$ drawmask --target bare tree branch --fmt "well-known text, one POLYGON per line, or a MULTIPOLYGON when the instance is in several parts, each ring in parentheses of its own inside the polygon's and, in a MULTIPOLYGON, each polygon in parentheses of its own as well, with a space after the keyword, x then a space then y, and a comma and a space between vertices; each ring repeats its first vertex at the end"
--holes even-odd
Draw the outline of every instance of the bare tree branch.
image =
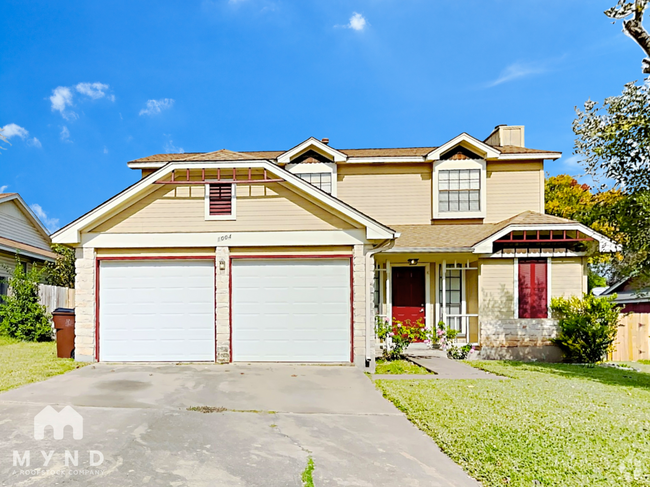
POLYGON ((644 13, 650 0, 619 0, 616 6, 609 9, 604 12, 607 16, 616 20, 625 19, 630 16, 633 17, 623 21, 623 31, 637 43, 643 50, 647 57, 642 62, 642 72, 646 74, 650 74, 650 35, 643 26, 642 22, 644 13))

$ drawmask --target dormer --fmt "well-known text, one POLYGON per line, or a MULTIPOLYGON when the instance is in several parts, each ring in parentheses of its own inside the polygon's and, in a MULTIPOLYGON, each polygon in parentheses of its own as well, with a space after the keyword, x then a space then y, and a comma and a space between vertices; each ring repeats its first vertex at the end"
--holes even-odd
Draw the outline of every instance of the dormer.
POLYGON ((495 159, 499 157, 499 151, 467 134, 463 133, 445 144, 435 149, 427 155, 427 160, 432 161, 432 211, 433 219, 482 219, 486 218, 487 202, 487 193, 486 188, 487 170, 486 159, 495 159))
POLYGON ((347 159, 346 155, 330 147, 327 139, 320 140, 310 137, 310 138, 286 152, 278 156, 277 160, 279 164, 285 164, 285 169, 295 175, 317 187, 323 191, 334 196, 337 196, 337 162, 343 162, 347 159))

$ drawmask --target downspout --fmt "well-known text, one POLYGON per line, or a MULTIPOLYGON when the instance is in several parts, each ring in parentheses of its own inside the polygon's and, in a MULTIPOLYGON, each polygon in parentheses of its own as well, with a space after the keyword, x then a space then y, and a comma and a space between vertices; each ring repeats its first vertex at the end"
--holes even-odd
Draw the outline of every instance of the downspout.
POLYGON ((371 334, 374 334, 372 306, 374 297, 371 293, 371 286, 369 286, 369 272, 374 272, 374 266, 371 265, 375 254, 380 252, 389 250, 394 247, 395 241, 400 235, 399 233, 395 233, 393 239, 384 241, 381 244, 367 252, 365 256, 365 277, 366 299, 366 319, 365 342, 365 368, 370 368, 372 361, 372 357, 370 352, 371 344, 371 334))

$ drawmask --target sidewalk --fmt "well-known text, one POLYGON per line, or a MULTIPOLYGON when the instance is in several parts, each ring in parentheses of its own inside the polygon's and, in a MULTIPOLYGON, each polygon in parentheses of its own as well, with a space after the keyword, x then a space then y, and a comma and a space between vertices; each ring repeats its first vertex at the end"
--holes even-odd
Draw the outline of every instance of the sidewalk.
POLYGON ((406 358, 414 363, 434 372, 434 374, 411 375, 381 374, 376 374, 372 376, 373 380, 381 379, 394 380, 415 380, 450 379, 481 379, 502 380, 507 378, 492 374, 470 366, 459 361, 447 358, 446 353, 440 350, 434 350, 427 348, 421 344, 412 344, 407 350, 405 354, 406 358))

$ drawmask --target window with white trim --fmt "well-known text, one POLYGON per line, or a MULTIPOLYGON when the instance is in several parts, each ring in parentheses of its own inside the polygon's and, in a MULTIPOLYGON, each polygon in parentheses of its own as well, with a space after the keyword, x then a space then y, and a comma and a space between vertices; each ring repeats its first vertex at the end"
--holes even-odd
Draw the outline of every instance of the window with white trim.
POLYGON ((440 170, 438 173, 438 213, 465 212, 477 212, 481 211, 481 170, 477 169, 456 169, 452 170, 440 170))
POLYGON ((332 173, 328 172, 321 173, 295 173, 295 175, 315 186, 331 195, 332 193, 332 173))

